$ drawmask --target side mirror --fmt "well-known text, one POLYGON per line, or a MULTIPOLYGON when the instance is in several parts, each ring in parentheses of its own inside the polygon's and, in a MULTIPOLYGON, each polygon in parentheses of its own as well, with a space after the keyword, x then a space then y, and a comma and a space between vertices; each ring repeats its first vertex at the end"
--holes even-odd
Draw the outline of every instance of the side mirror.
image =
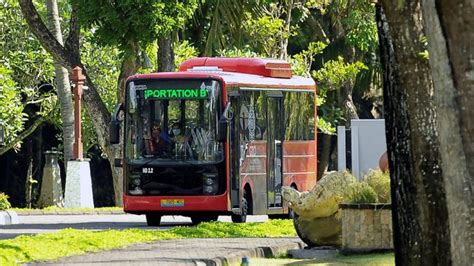
POLYGON ((120 143, 120 127, 119 112, 123 110, 123 106, 120 102, 115 108, 114 112, 112 114, 112 120, 109 127, 110 141, 109 139, 110 144, 116 144, 120 143))
POLYGON ((226 120, 222 119, 218 121, 218 132, 217 141, 222 142, 224 142, 226 140, 227 136, 227 130, 228 122, 226 120))
POLYGON ((110 132, 109 130, 110 137, 110 141, 109 139, 110 144, 116 144, 120 143, 120 138, 119 140, 120 134, 120 121, 116 120, 112 120, 110 124, 110 132))

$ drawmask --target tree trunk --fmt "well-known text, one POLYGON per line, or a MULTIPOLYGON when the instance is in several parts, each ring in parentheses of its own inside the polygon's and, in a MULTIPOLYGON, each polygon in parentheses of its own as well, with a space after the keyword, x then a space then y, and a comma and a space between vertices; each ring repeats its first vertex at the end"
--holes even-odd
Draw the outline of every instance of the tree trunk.
POLYGON ((175 71, 174 58, 173 44, 172 40, 171 35, 164 37, 160 37, 158 41, 157 62, 159 72, 171 72, 175 71))
POLYGON ((448 3, 442 1, 438 4, 433 0, 422 0, 422 6, 428 42, 431 70, 434 82, 434 92, 437 109, 437 117, 442 165, 449 217, 449 222, 451 245, 451 258, 454 265, 473 265, 472 248, 472 215, 469 211, 474 209, 472 195, 474 171, 474 110, 473 106, 474 98, 473 82, 474 78, 472 74, 474 51, 474 33, 472 29, 474 25, 474 6, 471 1, 456 1, 448 3))
POLYGON ((436 126, 436 115, 433 103, 433 89, 428 62, 418 54, 425 50, 421 37, 424 35, 419 1, 407 1, 403 2, 384 0, 377 7, 377 20, 382 64, 384 68, 384 101, 387 142, 391 180, 395 259, 397 265, 450 265, 449 225, 446 219, 448 215, 442 173, 439 160, 440 154, 436 126))
MULTIPOLYGON (((64 165, 66 166, 68 161, 72 159, 73 155, 74 133, 74 118, 73 109, 71 88, 67 69, 61 66, 61 64, 55 60, 55 64, 56 84, 59 102, 60 104, 61 117, 63 122, 63 145, 64 165)), ((48 0, 46 3, 47 7, 49 27, 51 32, 58 42, 63 46, 63 38, 60 25, 57 2, 56 0, 48 0)))
POLYGON ((283 20, 285 24, 284 27, 284 32, 281 33, 280 40, 280 45, 278 48, 278 55, 280 59, 287 60, 288 54, 287 50, 288 44, 288 40, 290 33, 291 20, 292 10, 294 6, 294 0, 289 0, 287 1, 283 1, 283 8, 286 10, 283 12, 283 16, 282 20, 283 20))
POLYGON ((320 134, 321 138, 319 139, 318 140, 318 145, 322 145, 321 154, 319 157, 319 160, 317 174, 317 180, 320 180, 328 168, 330 158, 331 146, 331 135, 327 134, 320 134))
POLYGON ((111 119, 111 116, 80 60, 79 49, 79 32, 74 5, 73 7, 70 28, 70 36, 68 36, 68 42, 66 47, 60 44, 44 24, 39 15, 31 0, 20 0, 20 5, 23 15, 29 26, 29 28, 38 39, 42 46, 52 55, 53 59, 69 70, 76 66, 82 67, 83 73, 86 77, 86 83, 89 89, 84 92, 84 103, 87 109, 87 112, 94 125, 95 132, 97 136, 98 143, 103 151, 107 154, 112 169, 114 185, 115 203, 118 206, 122 206, 122 200, 123 188, 121 171, 113 165, 114 158, 117 158, 121 150, 117 145, 113 146, 109 144, 109 134, 108 130, 111 119))
MULTIPOLYGON (((129 76, 136 74, 139 68, 138 51, 138 43, 130 43, 129 50, 125 52, 122 62, 117 86, 117 101, 120 103, 125 103, 125 99, 126 81, 129 76)), ((116 167, 112 164, 113 158, 123 158, 123 151, 122 149, 123 145, 122 140, 119 145, 114 145, 107 151, 107 155, 111 164, 111 168, 113 177, 114 195, 114 200, 117 206, 123 206, 123 200, 122 196, 123 192, 123 168, 116 167)), ((121 127, 121 135, 123 136, 124 132, 123 127, 121 127)))
POLYGON ((130 42, 129 49, 125 51, 121 65, 120 71, 117 88, 118 88, 117 95, 117 101, 123 103, 125 95, 126 79, 130 76, 136 74, 139 68, 139 64, 138 55, 139 51, 137 43, 130 42))
POLYGON ((352 119, 359 119, 356 106, 355 105, 352 98, 352 95, 354 83, 351 78, 350 80, 346 81, 344 85, 340 88, 338 95, 338 100, 339 106, 341 106, 344 114, 345 122, 345 126, 349 128, 350 128, 352 119))

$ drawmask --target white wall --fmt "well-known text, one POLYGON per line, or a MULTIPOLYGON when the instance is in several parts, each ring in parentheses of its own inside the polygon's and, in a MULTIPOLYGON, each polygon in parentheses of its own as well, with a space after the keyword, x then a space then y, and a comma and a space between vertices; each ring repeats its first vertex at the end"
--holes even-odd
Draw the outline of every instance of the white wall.
MULTIPOLYGON (((360 181, 369 170, 378 168, 379 160, 381 156, 386 150, 385 125, 384 119, 361 119, 357 120, 351 120, 351 138, 352 172, 360 181)), ((338 170, 346 170, 345 159, 345 150, 350 147, 346 147, 344 127, 338 127, 338 170)))

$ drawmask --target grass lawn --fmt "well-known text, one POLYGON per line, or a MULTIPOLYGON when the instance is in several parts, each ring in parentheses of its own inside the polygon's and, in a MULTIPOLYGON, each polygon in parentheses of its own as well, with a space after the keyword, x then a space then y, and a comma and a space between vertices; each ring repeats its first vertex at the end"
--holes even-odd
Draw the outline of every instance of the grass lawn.
POLYGON ((354 255, 348 256, 338 255, 334 257, 325 259, 302 259, 280 258, 271 258, 267 259, 263 258, 249 258, 250 265, 329 265, 333 266, 342 265, 395 265, 394 258, 394 253, 373 253, 375 254, 358 255, 354 255))
POLYGON ((239 224, 220 222, 215 222, 203 223, 195 227, 175 227, 169 230, 144 230, 136 229, 116 230, 94 231, 71 229, 65 229, 55 233, 42 234, 30 236, 26 235, 7 240, 0 240, 0 265, 16 265, 22 263, 41 260, 49 260, 61 257, 123 247, 132 244, 168 239, 189 238, 215 238, 238 237, 281 237, 296 236, 293 224, 291 220, 270 220, 264 223, 243 223, 239 224))
MULTIPOLYGON (((296 236, 292 220, 270 220, 263 223, 245 223, 237 224, 233 223, 217 222, 202 223, 195 227, 175 227, 169 230, 145 230, 135 229, 95 231, 71 229, 66 229, 53 233, 33 235, 25 235, 7 240, 0 240, 0 265, 15 265, 35 261, 56 259, 61 257, 82 254, 86 252, 95 252, 117 248, 121 248, 133 244, 169 239, 188 238, 210 238, 245 237, 289 237, 296 236)), ((392 252, 383 254, 376 254, 353 256, 345 256, 339 255, 329 259, 309 259, 303 260, 287 258, 250 258, 250 265, 346 265, 350 264, 361 265, 394 265, 394 257, 392 252)))

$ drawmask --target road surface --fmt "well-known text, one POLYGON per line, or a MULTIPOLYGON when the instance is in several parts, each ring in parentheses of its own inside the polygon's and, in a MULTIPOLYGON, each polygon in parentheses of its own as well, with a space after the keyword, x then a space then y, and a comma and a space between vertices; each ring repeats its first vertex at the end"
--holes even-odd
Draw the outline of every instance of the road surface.
MULTIPOLYGON (((150 227, 146 225, 146 220, 144 215, 121 214, 87 214, 83 215, 36 215, 18 216, 19 224, 0 226, 0 239, 8 239, 13 238, 19 235, 45 233, 49 233, 68 228, 95 230, 118 229, 136 228, 141 229, 157 229, 167 230, 176 226, 192 226, 191 219, 187 217, 179 216, 163 216, 160 227, 150 227)), ((246 217, 248 222, 264 222, 269 218, 265 215, 255 215, 246 217)), ((230 216, 219 216, 219 221, 226 222, 231 222, 230 216)))

